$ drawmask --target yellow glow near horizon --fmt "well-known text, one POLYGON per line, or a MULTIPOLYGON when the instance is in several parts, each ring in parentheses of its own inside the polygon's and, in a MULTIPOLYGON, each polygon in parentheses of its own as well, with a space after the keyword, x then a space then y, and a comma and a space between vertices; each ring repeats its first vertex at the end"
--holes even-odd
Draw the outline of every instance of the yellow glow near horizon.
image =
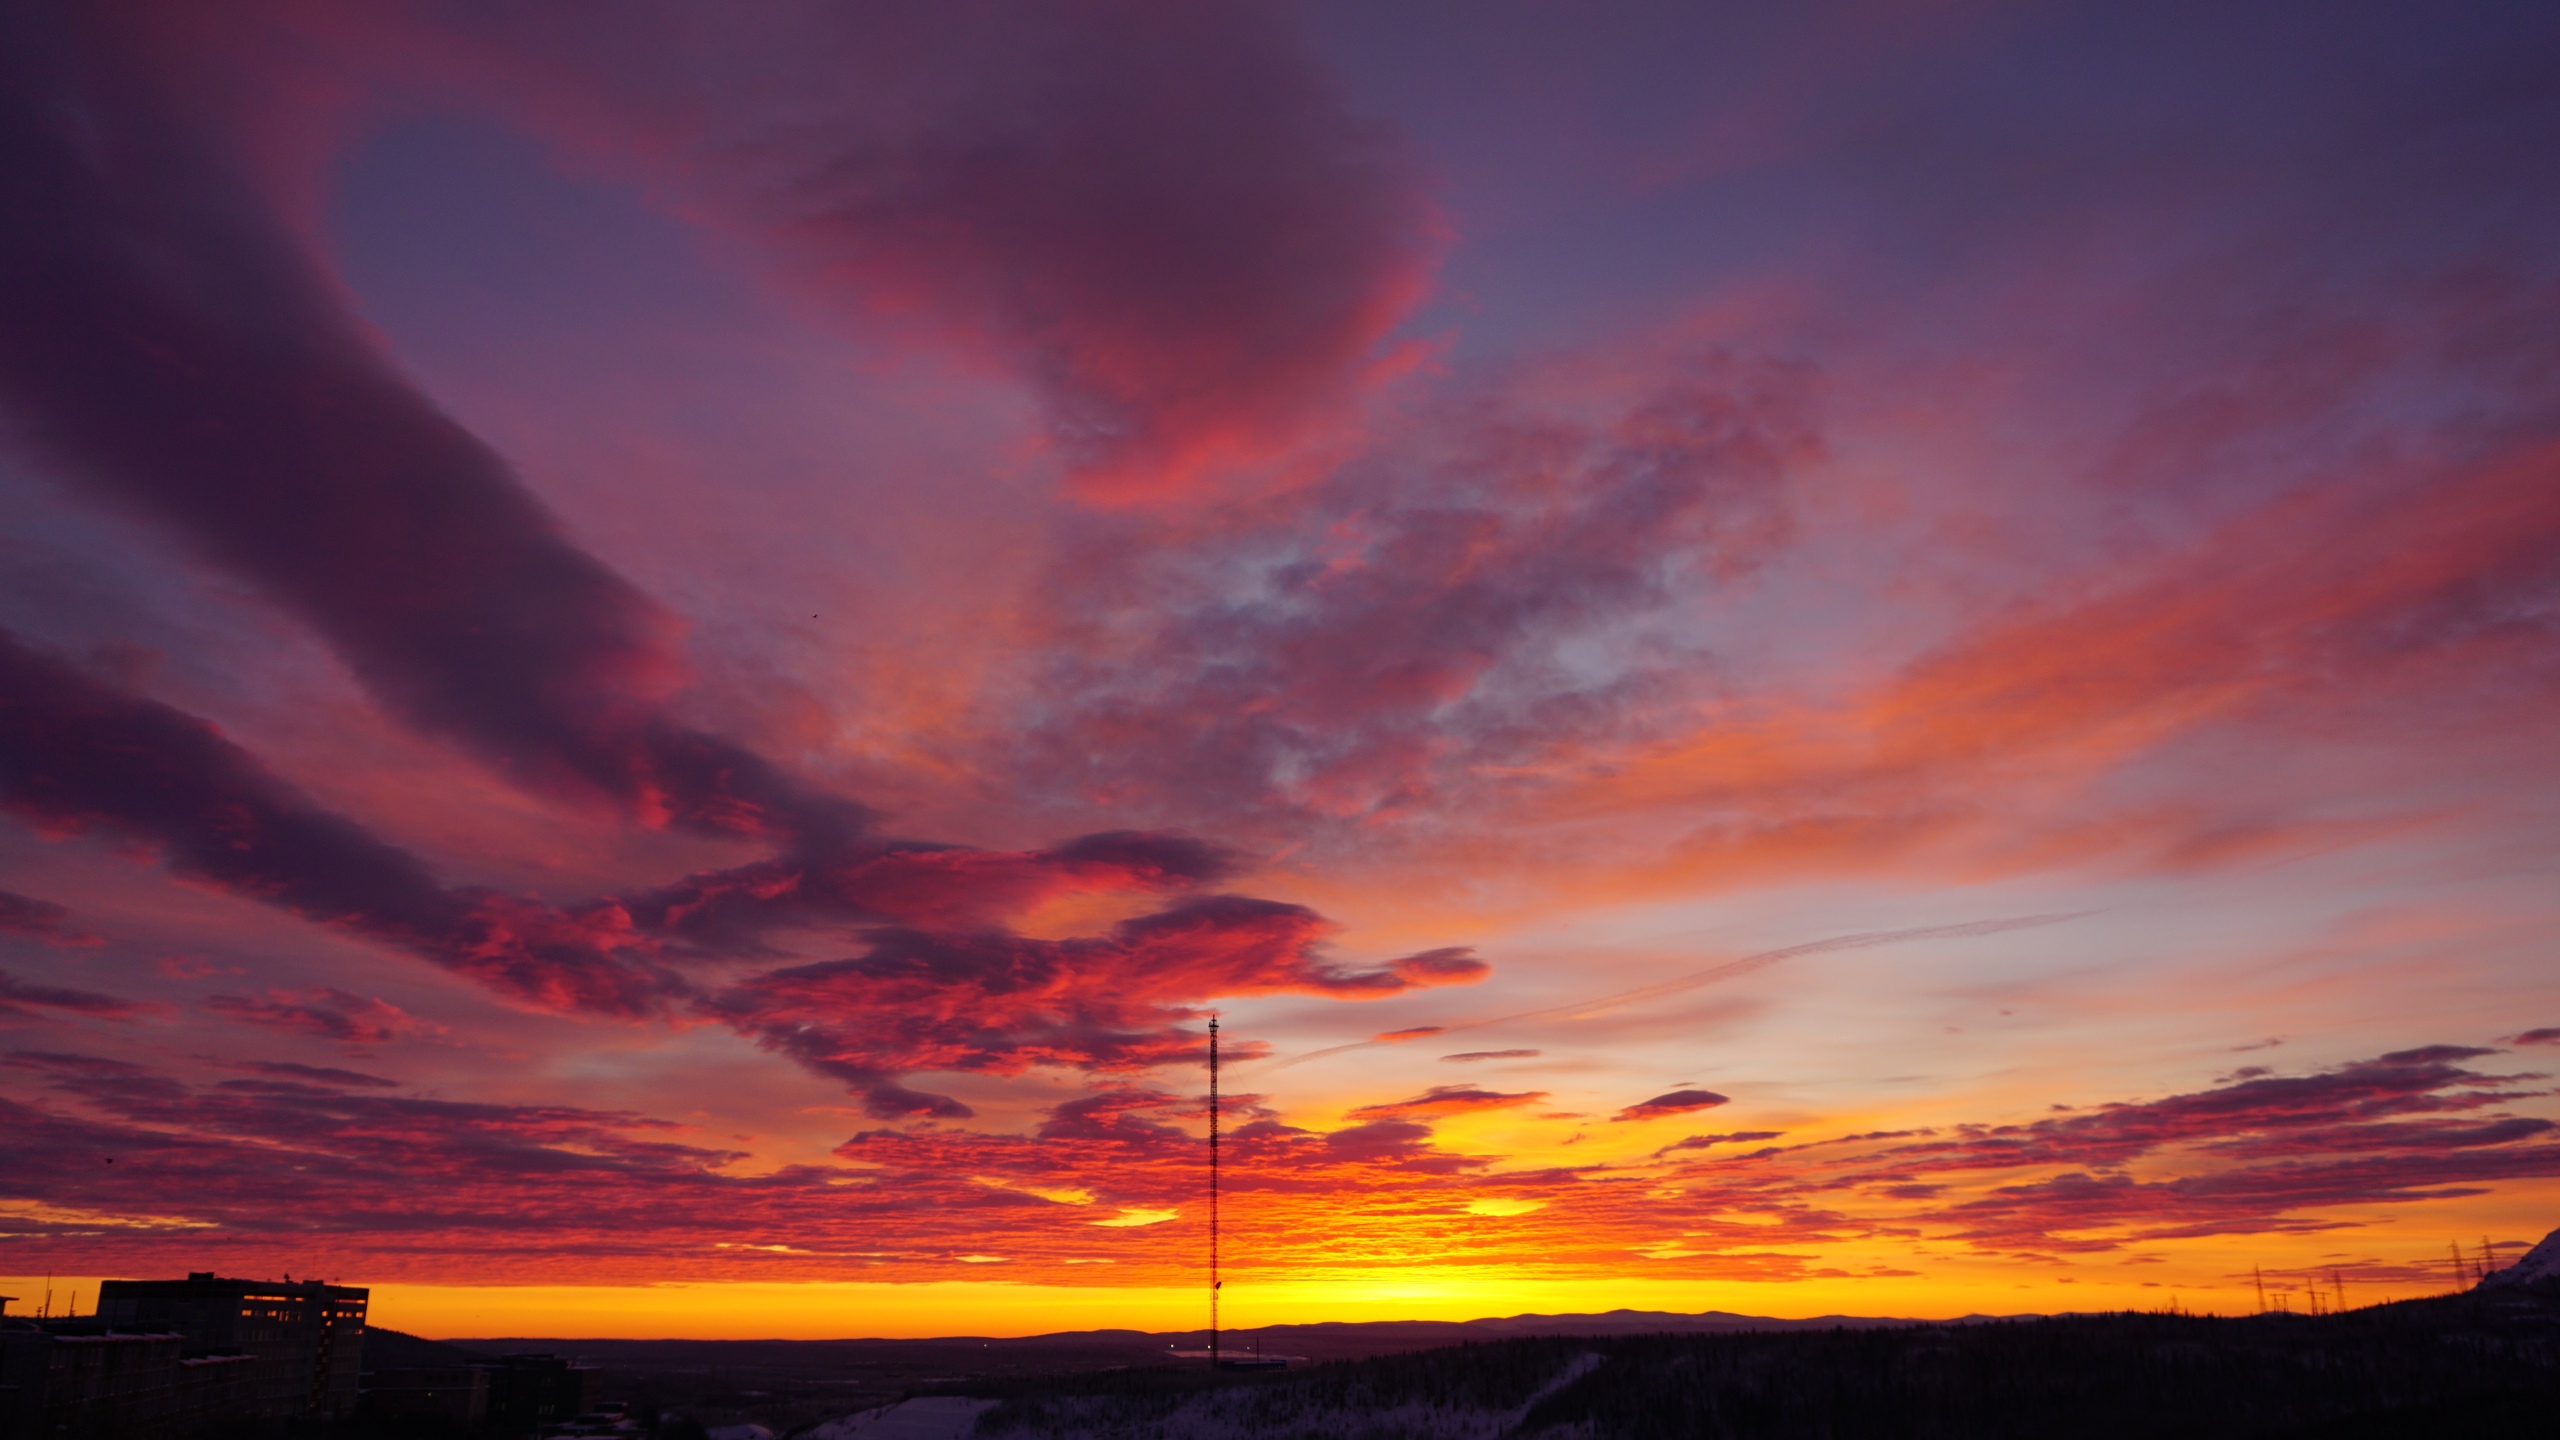
MULTIPOLYGON (((735 1282, 622 1287, 373 1286, 374 1323, 435 1339, 505 1337, 752 1339, 1010 1337, 1095 1329, 1198 1330, 1207 1326, 1205 1294, 1197 1287, 1076 1287, 971 1280, 909 1284, 735 1282)), ((2255 1308, 2245 1286, 2182 1287, 2174 1292, 2084 1276, 2075 1284, 1954 1285, 1922 1278, 1801 1281, 1784 1285, 1628 1277, 1556 1280, 1419 1271, 1350 1280, 1281 1281, 1226 1291, 1226 1328, 1243 1332, 1263 1325, 1404 1320, 1466 1320, 1527 1314, 1597 1313, 1620 1309, 1689 1313, 1716 1310, 1781 1318, 1845 1315, 1922 1318, 2160 1308, 2174 1296, 2189 1311, 2242 1313, 2255 1308)), ((2360 1305, 2403 1296, 2367 1291, 2353 1298, 2360 1305)))
MULTIPOLYGON (((2163 1308, 2173 1302, 2191 1313, 2245 1314, 2257 1307, 2249 1276, 2253 1258, 2317 1264, 2299 1239, 2294 1246, 2193 1243, 2169 1247, 2163 1264, 2127 1265, 2115 1258, 2036 1268, 1980 1257, 1935 1257, 1929 1274, 1873 1273, 1899 1256, 1892 1250, 1843 1251, 1836 1262, 1868 1271, 1770 1281, 1661 1273, 1566 1276, 1506 1266, 1407 1266, 1266 1279, 1239 1276, 1224 1293, 1224 1322, 1238 1333, 1275 1324, 1467 1319, 1630 1310, 1688 1313, 1712 1310, 1793 1320, 1823 1316, 1941 1318, 2163 1308)), ((1206 1326, 1206 1298, 1200 1286, 1080 1286, 978 1278, 926 1282, 726 1281, 623 1285, 450 1285, 370 1282, 360 1273, 330 1278, 371 1288, 371 1320, 379 1326, 438 1339, 794 1339, 1008 1337, 1086 1330, 1196 1331, 1206 1326)), ((51 1276, 55 1313, 94 1311, 99 1276, 51 1276)), ((2446 1289, 2434 1283, 2363 1284, 2349 1278, 2347 1301, 2357 1307, 2446 1289)), ((0 1276, 0 1293, 21 1296, 11 1315, 36 1313, 48 1279, 0 1276)), ((2402 1263, 2433 1261, 2434 1247, 2413 1235, 2378 1248, 2402 1263)))

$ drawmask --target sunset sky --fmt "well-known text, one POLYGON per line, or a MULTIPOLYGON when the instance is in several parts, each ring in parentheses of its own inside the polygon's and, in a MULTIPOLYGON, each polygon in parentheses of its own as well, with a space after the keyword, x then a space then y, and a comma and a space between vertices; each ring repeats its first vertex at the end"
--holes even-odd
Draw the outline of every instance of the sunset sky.
POLYGON ((905 1335, 1204 1325, 1206 1019, 1225 1042, 1228 1323, 1645 1308, 1793 1316, 2256 1308, 2258 1281, 2370 1301, 2451 1287, 2450 1245, 2520 1247, 2560 1215, 2560 8, 2544 4, 819 3, 815 0, 44 0, 0 13, 0 1293, 207 1269, 373 1285, 377 1322, 434 1335, 905 1335))

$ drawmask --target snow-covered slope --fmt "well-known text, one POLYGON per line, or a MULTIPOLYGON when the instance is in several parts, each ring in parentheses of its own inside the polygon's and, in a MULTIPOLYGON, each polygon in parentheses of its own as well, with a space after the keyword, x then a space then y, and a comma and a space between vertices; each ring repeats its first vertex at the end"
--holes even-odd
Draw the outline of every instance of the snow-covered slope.
POLYGON ((2480 1282, 2480 1288, 2503 1288, 2560 1280, 2560 1229, 2555 1229, 2514 1264, 2491 1272, 2480 1282))

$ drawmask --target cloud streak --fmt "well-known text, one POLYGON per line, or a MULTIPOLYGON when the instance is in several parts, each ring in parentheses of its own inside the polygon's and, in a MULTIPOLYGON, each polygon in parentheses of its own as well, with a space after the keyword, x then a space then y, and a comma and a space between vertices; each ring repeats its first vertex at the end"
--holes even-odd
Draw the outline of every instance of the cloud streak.
POLYGON ((320 925, 348 931, 432 960, 522 1002, 552 1008, 638 1015, 662 1006, 671 988, 664 975, 620 953, 625 935, 610 914, 565 915, 520 897, 444 887, 416 857, 307 799, 205 723, 160 703, 121 693, 0 632, 0 806, 41 829, 61 836, 91 831, 150 846, 174 875, 250 897, 320 925))
POLYGON ((41 1021, 40 1010, 110 1019, 128 1019, 157 1008, 146 1003, 81 989, 46 985, 23 980, 5 970, 0 970, 0 1023, 41 1021))
MULTIPOLYGON (((4 1064, 50 1097, 0 1100, 0 1140, 33 1162, 0 1173, 0 1196, 36 1207, 8 1212, 0 1254, 74 1240, 124 1264, 165 1264, 204 1238, 94 1219, 138 1214, 216 1230, 228 1254, 273 1254, 320 1236, 382 1277, 449 1279, 439 1255, 465 1249, 482 1278, 924 1278, 956 1275, 971 1255, 999 1254, 1022 1280, 1091 1283, 1082 1262, 1111 1259, 1114 1283, 1171 1283, 1188 1275, 1202 1178, 1199 1099, 1141 1086, 1109 1086, 1057 1103, 1020 1135, 934 1125, 861 1131, 839 1146, 836 1163, 757 1171, 683 1127, 625 1111, 431 1101, 319 1074, 194 1082, 158 1069, 65 1051, 14 1051, 4 1064), (553 1190, 577 1195, 570 1208, 522 1203, 553 1190)), ((1778 1137, 1767 1130, 1693 1136, 1625 1164, 1551 1168, 1444 1148, 1433 1122, 1530 1099, 1454 1087, 1355 1114, 1331 1132, 1285 1124, 1244 1096, 1227 1158, 1240 1273, 1311 1274, 1393 1255, 1446 1267, 1511 1266, 1525 1248, 1562 1273, 1622 1276, 1633 1263, 1762 1282, 1853 1275, 1828 1257, 1881 1241, 1952 1246, 1985 1256, 2096 1257, 2175 1239, 2335 1231, 2382 1205, 2431 1205, 2504 1182, 2560 1174, 2549 1123, 2493 1115, 2517 1079, 2467 1068, 2478 1047, 2440 1046, 2038 1121, 1840 1138, 1710 1157, 1700 1151, 1778 1137)))
MULTIPOLYGON (((1432 1028, 1432 1033, 1456 1033, 1533 1020, 1559 1017, 1586 1018, 1630 1005, 1663 999, 1764 970, 1792 958, 1935 939, 1971 938, 2062 923, 2081 918, 2081 913, 2055 913, 1836 936, 1762 952, 1701 970, 1676 980, 1582 1001, 1484 1019, 1459 1021, 1432 1028)), ((1274 1061, 1269 1068, 1283 1069, 1339 1054, 1368 1048, 1384 1042, 1375 1039, 1330 1047, 1274 1061)))

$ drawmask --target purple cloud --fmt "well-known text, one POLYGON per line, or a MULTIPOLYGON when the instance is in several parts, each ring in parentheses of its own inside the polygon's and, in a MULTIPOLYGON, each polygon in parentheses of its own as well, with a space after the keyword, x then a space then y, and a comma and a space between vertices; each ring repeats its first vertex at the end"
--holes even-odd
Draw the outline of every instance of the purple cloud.
POLYGON ((1620 1121, 1647 1119, 1692 1112, 1729 1104, 1729 1097, 1702 1089, 1683 1089, 1669 1092, 1628 1106, 1617 1112, 1613 1119, 1620 1121))

